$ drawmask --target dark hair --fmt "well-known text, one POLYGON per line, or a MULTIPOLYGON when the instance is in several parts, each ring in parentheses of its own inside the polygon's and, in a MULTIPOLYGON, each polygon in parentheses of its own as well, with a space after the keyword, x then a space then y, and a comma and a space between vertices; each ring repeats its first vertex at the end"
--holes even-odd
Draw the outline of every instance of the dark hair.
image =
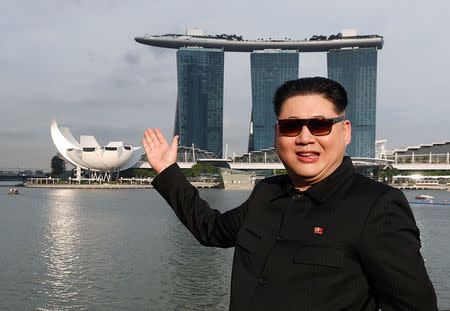
POLYGON ((335 111, 338 113, 342 113, 346 108, 348 103, 346 90, 337 82, 323 77, 308 77, 287 81, 276 90, 273 101, 275 114, 278 117, 280 113, 282 104, 289 98, 299 95, 308 95, 317 94, 322 96, 334 104, 335 111))

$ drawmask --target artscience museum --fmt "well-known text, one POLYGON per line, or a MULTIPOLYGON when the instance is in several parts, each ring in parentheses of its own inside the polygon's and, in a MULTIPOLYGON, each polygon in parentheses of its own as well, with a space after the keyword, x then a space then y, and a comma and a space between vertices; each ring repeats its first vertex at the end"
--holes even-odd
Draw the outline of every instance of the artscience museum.
POLYGON ((56 121, 53 121, 51 125, 51 133, 52 139, 60 157, 77 168, 77 177, 81 178, 81 170, 89 171, 90 178, 101 179, 110 181, 111 173, 122 171, 134 166, 139 160, 141 153, 137 151, 142 147, 133 147, 129 145, 125 145, 122 141, 111 141, 105 146, 100 146, 94 136, 81 135, 79 142, 75 139, 69 129, 65 127, 59 127, 56 121))

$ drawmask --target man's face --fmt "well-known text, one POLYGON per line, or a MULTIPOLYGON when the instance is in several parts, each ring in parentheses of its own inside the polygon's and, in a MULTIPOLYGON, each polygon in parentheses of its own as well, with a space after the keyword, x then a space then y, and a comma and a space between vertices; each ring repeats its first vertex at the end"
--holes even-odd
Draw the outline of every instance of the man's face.
MULTIPOLYGON (((300 133, 295 137, 282 136, 277 125, 276 129, 275 138, 275 144, 278 154, 295 186, 305 190, 312 184, 319 182, 331 174, 341 163, 345 152, 346 146, 350 143, 351 137, 351 128, 349 120, 344 120, 333 125, 331 133, 325 136, 314 136, 304 124, 300 133)), ((301 95, 288 98, 282 105, 278 119, 289 119, 332 118, 340 116, 335 110, 332 102, 317 94, 310 95, 301 95)))

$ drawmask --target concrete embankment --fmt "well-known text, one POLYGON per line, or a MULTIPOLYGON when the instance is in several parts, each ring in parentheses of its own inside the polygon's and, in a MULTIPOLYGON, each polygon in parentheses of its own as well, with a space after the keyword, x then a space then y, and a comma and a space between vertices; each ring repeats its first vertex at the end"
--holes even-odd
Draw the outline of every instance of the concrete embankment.
MULTIPOLYGON (((41 188, 64 189, 124 189, 153 189, 153 186, 150 184, 111 184, 107 183, 97 184, 87 184, 65 183, 43 184, 25 183, 24 186, 28 188, 41 188)), ((221 184, 217 183, 197 182, 191 182, 191 184, 198 188, 219 188, 221 184)))
POLYGON ((448 186, 444 185, 436 185, 438 186, 432 185, 434 186, 408 184, 391 184, 391 186, 402 190, 450 190, 450 189, 448 186))
POLYGON ((109 184, 105 183, 101 184, 71 184, 67 183, 49 184, 37 184, 25 183, 24 186, 28 188, 42 188, 65 189, 150 189, 154 187, 150 184, 143 185, 135 184, 109 184))

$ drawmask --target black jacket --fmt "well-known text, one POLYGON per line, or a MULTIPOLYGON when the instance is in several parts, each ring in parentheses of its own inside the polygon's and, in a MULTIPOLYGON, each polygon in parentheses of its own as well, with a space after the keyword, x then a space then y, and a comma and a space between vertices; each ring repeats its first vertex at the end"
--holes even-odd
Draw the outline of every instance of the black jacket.
POLYGON ((402 192, 354 173, 350 158, 345 157, 340 167, 330 176, 303 192, 296 190, 287 175, 267 178, 256 185, 248 200, 240 206, 222 214, 210 208, 206 201, 200 198, 197 190, 185 178, 176 163, 169 167, 155 178, 153 185, 174 210, 181 221, 202 245, 222 247, 236 247, 233 260, 230 310, 352 310, 377 311, 379 307, 384 311, 430 311, 437 310, 435 293, 426 271, 420 252, 419 232, 409 206, 402 192))

